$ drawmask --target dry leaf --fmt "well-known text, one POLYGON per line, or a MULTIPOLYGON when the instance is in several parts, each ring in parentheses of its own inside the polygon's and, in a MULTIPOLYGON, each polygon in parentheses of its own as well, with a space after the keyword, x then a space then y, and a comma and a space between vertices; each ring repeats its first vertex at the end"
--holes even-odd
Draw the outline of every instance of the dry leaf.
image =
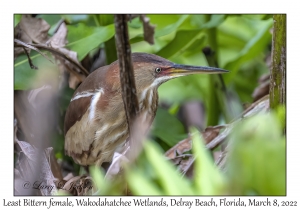
POLYGON ((57 190, 54 182, 57 179, 53 176, 50 165, 50 157, 48 156, 49 152, 53 148, 48 148, 42 151, 32 146, 28 143, 23 141, 16 140, 17 144, 21 150, 19 153, 19 155, 16 166, 15 175, 18 179, 15 179, 15 192, 26 193, 22 195, 32 195, 36 194, 40 191, 41 195, 51 195, 55 194, 57 190), (20 182, 24 182, 21 185, 27 191, 20 191, 20 186, 20 182))
MULTIPOLYGON (((29 55, 29 49, 33 49, 37 51, 49 60, 47 56, 40 52, 39 48, 50 51, 58 62, 59 68, 62 74, 66 71, 70 73, 69 82, 69 86, 74 89, 85 79, 88 72, 84 69, 80 68, 79 62, 77 58, 77 53, 69 50, 64 47, 67 43, 67 28, 64 22, 61 23, 56 33, 49 39, 47 34, 50 27, 45 21, 39 18, 33 18, 28 15, 23 15, 21 20, 15 29, 15 39, 15 43, 24 47, 26 47, 29 55), (66 59, 63 55, 71 59, 72 63, 66 59), (39 44, 32 45, 32 41, 39 44), (74 62, 76 63, 74 66, 74 62)), ((15 47, 15 57, 22 52, 24 52, 22 47, 15 47)), ((32 68, 36 67, 31 63, 30 56, 29 61, 31 64, 32 68)))
POLYGON ((222 129, 226 126, 222 125, 218 125, 220 126, 210 126, 205 129, 204 132, 201 133, 203 138, 204 138, 206 144, 207 144, 213 140, 213 139, 219 135, 221 129, 222 129))
POLYGON ((67 43, 67 38, 66 40, 67 34, 67 28, 65 23, 63 22, 62 22, 57 31, 47 42, 46 44, 48 44, 52 47, 56 49, 65 47, 65 46, 67 43))
MULTIPOLYGON (((22 17, 19 23, 15 28, 14 32, 14 36, 15 38, 20 40, 25 43, 33 43, 31 42, 40 43, 45 43, 48 39, 48 32, 50 28, 50 25, 44 20, 40 18, 34 18, 30 16, 32 15, 22 15, 22 17)), ((22 48, 15 48, 15 57, 21 53, 24 52, 22 48)))
POLYGON ((181 173, 185 175, 189 178, 192 178, 192 173, 189 173, 187 174, 188 171, 190 171, 194 161, 193 155, 191 154, 182 154, 184 155, 180 155, 173 159, 171 159, 171 160, 177 168, 179 171, 181 173))
POLYGON ((144 39, 146 41, 150 44, 154 44, 154 40, 155 26, 150 24, 150 18, 145 16, 146 15, 140 15, 140 19, 143 23, 144 39))
MULTIPOLYGON (((238 119, 229 124, 211 127, 206 128, 202 135, 205 140, 207 149, 212 150, 222 143, 229 135, 236 124, 240 122, 243 118, 255 115, 261 112, 265 112, 269 110, 269 98, 270 97, 266 96, 259 100, 255 102, 246 110, 242 113, 238 119)), ((185 139, 181 141, 173 147, 166 152, 165 155, 169 160, 173 162, 173 163, 182 174, 189 178, 193 178, 193 167, 194 159, 192 154, 182 154, 192 149, 192 142, 190 138, 185 139)), ((224 169, 226 161, 228 147, 225 147, 224 151, 219 151, 213 153, 216 165, 221 169, 224 169)))
POLYGON ((48 32, 50 28, 50 26, 46 21, 41 18, 34 18, 30 16, 32 15, 22 15, 22 17, 19 23, 20 27, 22 30, 22 32, 26 33, 26 34, 33 42, 43 44, 41 43, 45 43, 48 39, 48 32))
POLYGON ((175 158, 179 155, 181 155, 185 152, 190 151, 192 148, 192 141, 190 137, 188 138, 183 140, 178 143, 166 152, 165 155, 167 157, 170 159, 174 159, 175 158))
MULTIPOLYGON (((79 64, 79 62, 77 58, 77 53, 73 51, 67 50, 69 49, 64 48, 67 42, 67 28, 65 23, 63 22, 60 26, 56 33, 49 40, 47 43, 49 45, 53 48, 58 50, 69 57, 70 58, 75 62, 79 64)), ((72 64, 68 61, 53 53, 54 57, 59 61, 58 67, 59 66, 61 73, 61 74, 65 71, 69 72, 70 75, 69 80, 69 87, 73 89, 76 89, 79 83, 81 83, 86 77, 85 75, 81 74, 80 75, 81 70, 77 68, 72 64)))

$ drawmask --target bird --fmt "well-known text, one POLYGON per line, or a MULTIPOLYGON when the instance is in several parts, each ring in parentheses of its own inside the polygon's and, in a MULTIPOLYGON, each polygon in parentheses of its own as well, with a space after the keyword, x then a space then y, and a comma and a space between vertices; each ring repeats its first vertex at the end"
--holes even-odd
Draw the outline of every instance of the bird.
MULTIPOLYGON (((79 86, 73 94, 66 112, 64 125, 65 143, 65 154, 72 157, 75 162, 83 166, 88 166, 93 165, 100 166, 104 163, 111 163, 114 152, 122 147, 129 136, 129 131, 127 123, 125 110, 121 91, 119 71, 119 64, 118 60, 109 65, 101 67, 91 73, 79 86)), ((229 72, 226 70, 213 67, 196 66, 176 64, 168 60, 157 55, 145 53, 132 53, 132 62, 136 87, 136 91, 139 107, 139 112, 144 114, 146 120, 152 123, 158 107, 158 87, 162 84, 172 79, 193 74, 217 74, 229 72)))

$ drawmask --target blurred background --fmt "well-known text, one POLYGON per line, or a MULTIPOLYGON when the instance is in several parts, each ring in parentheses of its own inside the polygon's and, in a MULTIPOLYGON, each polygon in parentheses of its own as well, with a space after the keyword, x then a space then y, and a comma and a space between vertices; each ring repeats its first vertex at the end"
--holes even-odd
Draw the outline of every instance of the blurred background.
MULTIPOLYGON (((186 14, 174 15, 154 15, 129 15, 128 28, 132 52, 144 52, 158 55, 179 64, 210 66, 218 67, 231 71, 227 74, 219 75, 195 75, 175 79, 164 84, 159 89, 159 107, 149 137, 154 154, 143 151, 135 169, 125 176, 132 194, 193 194, 214 195, 219 194, 258 195, 285 194, 285 147, 282 132, 286 109, 282 108, 266 116, 262 114, 250 119, 248 124, 233 124, 242 117, 242 113, 269 93, 269 78, 271 63, 273 15, 268 14, 242 15, 190 15, 186 14), (180 141, 188 139, 191 126, 195 128, 194 132, 199 132, 203 135, 192 137, 193 142, 197 139, 202 142, 195 154, 207 154, 200 161, 206 167, 194 169, 194 175, 187 175, 187 179, 178 184, 178 189, 163 185, 163 180, 175 172, 170 163, 170 173, 167 165, 157 166, 158 162, 151 159, 153 155, 169 151, 180 141), (227 144, 219 144, 207 152, 200 149, 229 127, 214 128, 208 133, 207 126, 233 125, 237 132, 230 131, 226 138, 238 143, 233 143, 234 152, 228 157, 229 165, 221 170, 212 167, 227 148, 227 144), (202 178, 193 190, 177 190, 192 187, 196 172, 202 178), (256 128, 259 123, 260 128, 251 136, 244 134, 256 128), (249 146, 245 139, 251 138, 254 143, 249 146), (202 175, 206 170, 210 171, 210 176, 202 175), (142 192, 137 185, 145 186, 142 192), (166 170, 164 175, 159 175, 161 170, 166 170), (208 139, 202 134, 212 135, 208 139), (273 161, 279 163, 272 168, 273 161), (261 166, 256 165, 257 162, 263 162, 261 166), (272 138, 271 142, 263 141, 272 138), (278 132, 272 132, 278 127, 278 132), (233 140, 242 138, 243 141, 233 140), (276 178, 269 178, 277 174, 276 178), (248 150, 242 152, 241 148, 248 150)), ((75 176, 84 175, 86 171, 74 163, 72 159, 64 155, 64 143, 63 126, 65 113, 75 89, 87 76, 82 70, 60 56, 40 46, 36 46, 43 54, 32 48, 27 48, 27 55, 22 47, 15 48, 14 79, 15 101, 15 130, 17 139, 43 149, 53 147, 53 158, 57 164, 53 174, 61 179, 71 173, 75 176)), ((25 43, 35 43, 56 49, 78 62, 89 72, 118 60, 115 44, 115 36, 114 16, 109 14, 67 15, 51 14, 45 15, 35 14, 33 15, 14 15, 15 38, 25 43)), ((15 150, 15 164, 20 166, 18 153, 23 147, 15 150)), ((112 191, 101 191, 105 194, 121 194, 117 187, 112 191)), ((93 173, 101 177, 103 172, 92 169, 93 173)), ((189 157, 187 163, 192 163, 189 157)), ((163 158, 157 160, 164 162, 163 158)), ((172 177, 181 176, 177 174, 172 177)))

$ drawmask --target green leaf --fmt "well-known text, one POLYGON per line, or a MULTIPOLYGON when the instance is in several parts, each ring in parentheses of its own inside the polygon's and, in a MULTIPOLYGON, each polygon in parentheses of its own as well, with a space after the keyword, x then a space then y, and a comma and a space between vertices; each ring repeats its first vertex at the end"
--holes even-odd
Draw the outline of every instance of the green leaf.
POLYGON ((187 49, 193 47, 197 47, 203 43, 204 41, 204 37, 200 37, 200 34, 201 30, 186 30, 182 31, 178 31, 176 34, 175 38, 164 47, 156 53, 158 55, 165 58, 169 58, 175 54, 184 52, 187 49))
POLYGON ((128 23, 128 27, 129 27, 133 28, 138 29, 142 27, 143 27, 143 25, 139 18, 140 17, 137 17, 133 19, 129 22, 128 23))
POLYGON ((258 115, 240 122, 233 131, 231 138, 232 142, 229 154, 228 153, 227 174, 230 184, 231 195, 244 195, 251 191, 255 192, 259 195, 285 195, 286 191, 285 182, 286 184, 286 153, 285 155, 286 148, 285 141, 282 136, 282 130, 279 121, 273 113, 267 113, 258 115))
MULTIPOLYGON (((176 31, 179 27, 179 26, 183 24, 183 22, 190 16, 188 15, 180 15, 178 19, 178 15, 148 15, 150 19, 150 23, 153 25, 156 25, 154 37, 156 38, 167 35, 171 33, 176 31)), ((144 40, 143 35, 144 34, 138 34, 131 38, 130 42, 131 44, 139 42, 144 40)))
POLYGON ((227 15, 211 15, 211 16, 210 20, 201 26, 201 29, 206 29, 213 28, 218 26, 226 19, 227 15))
POLYGON ((108 40, 114 35, 115 31, 114 24, 113 24, 103 27, 98 27, 94 29, 93 33, 92 34, 90 30, 84 31, 81 30, 84 28, 89 28, 82 25, 79 25, 79 26, 76 30, 74 28, 73 34, 76 34, 75 30, 80 34, 77 36, 81 38, 79 39, 73 37, 69 39, 73 40, 75 40, 71 42, 66 46, 71 50, 77 52, 77 56, 80 61, 92 50, 98 47, 103 43, 108 40))
POLYGON ((67 37, 68 43, 72 43, 85 38, 92 35, 94 33, 96 33, 96 29, 95 27, 91 27, 87 26, 86 25, 82 23, 79 23, 75 25, 67 25, 68 32, 67 37))
POLYGON ((165 193, 165 195, 193 195, 194 193, 191 187, 191 183, 184 177, 183 177, 179 174, 171 163, 164 158, 163 154, 160 153, 158 148, 154 143, 150 141, 146 141, 145 144, 145 152, 146 156, 154 170, 157 176, 157 178, 161 185, 165 193))
POLYGON ((177 22, 176 22, 172 24, 170 24, 165 27, 161 29, 156 30, 155 33, 155 37, 157 37, 164 36, 173 32, 176 31, 179 26, 187 19, 189 15, 181 15, 177 22))
POLYGON ((210 155, 206 148, 204 146, 202 137, 196 129, 191 129, 193 144, 192 142, 193 148, 192 148, 195 159, 194 166, 194 181, 195 185, 194 187, 197 195, 219 195, 224 193, 225 184, 224 179, 219 171, 214 164, 210 155))
POLYGON ((127 169, 129 170, 126 170, 126 179, 130 188, 134 195, 139 195, 156 196, 160 196, 164 193, 160 190, 148 180, 140 170, 127 169))
POLYGON ((43 15, 38 15, 37 18, 41 18, 43 19, 51 26, 55 25, 58 21, 62 19, 62 15, 56 14, 41 14, 43 15))
POLYGON ((224 76, 226 83, 228 83, 233 80, 238 71, 242 64, 258 56, 267 46, 270 43, 271 39, 271 35, 269 31, 273 24, 272 20, 268 20, 267 22, 266 20, 264 27, 261 28, 257 33, 245 46, 237 56, 235 59, 230 62, 226 64, 224 68, 230 71, 230 73, 224 76))
POLYGON ((179 141, 187 137, 187 135, 185 132, 184 126, 182 124, 177 118, 170 114, 166 110, 159 108, 158 108, 154 122, 154 126, 151 132, 153 135, 159 138, 171 147, 178 143, 178 141, 179 141))
POLYGON ((14 27, 16 27, 16 26, 20 21, 22 17, 22 15, 20 14, 14 14, 14 27))
POLYGON ((89 168, 91 176, 93 177, 93 181, 96 186, 98 190, 103 191, 106 185, 106 182, 104 176, 105 176, 103 172, 103 171, 100 170, 99 167, 95 166, 90 166, 89 168))
POLYGON ((19 57, 15 60, 14 69, 14 89, 17 90, 25 90, 42 86, 43 85, 38 83, 40 82, 36 80, 37 75, 40 74, 40 75, 49 73, 49 71, 56 70, 58 70, 57 66, 35 52, 33 52, 31 57, 32 63, 40 69, 37 70, 31 69, 28 62, 27 56, 25 55, 17 56, 19 57))
POLYGON ((183 103, 184 101, 191 100, 200 100, 205 101, 209 97, 208 93, 209 75, 193 75, 184 77, 180 78, 177 78, 173 80, 167 82, 162 85, 158 88, 160 100, 161 101, 168 103, 183 103))

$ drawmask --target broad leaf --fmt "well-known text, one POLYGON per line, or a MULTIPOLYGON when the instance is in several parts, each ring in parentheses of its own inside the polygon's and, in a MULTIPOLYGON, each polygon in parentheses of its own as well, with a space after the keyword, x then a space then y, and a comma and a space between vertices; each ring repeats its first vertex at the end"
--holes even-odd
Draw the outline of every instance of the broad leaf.
POLYGON ((154 126, 151 132, 155 136, 159 138, 171 147, 187 136, 185 132, 184 127, 180 121, 175 117, 168 113, 168 111, 158 108, 154 122, 154 126))
MULTIPOLYGON (((77 56, 80 61, 92 50, 98 47, 103 43, 108 40, 114 35, 115 31, 114 25, 112 24, 104 27, 98 27, 92 34, 86 33, 83 34, 87 36, 85 36, 80 39, 77 40, 69 43, 67 46, 70 50, 77 52, 77 56)), ((83 29, 80 27, 81 28, 77 28, 77 32, 78 32, 83 29)))

